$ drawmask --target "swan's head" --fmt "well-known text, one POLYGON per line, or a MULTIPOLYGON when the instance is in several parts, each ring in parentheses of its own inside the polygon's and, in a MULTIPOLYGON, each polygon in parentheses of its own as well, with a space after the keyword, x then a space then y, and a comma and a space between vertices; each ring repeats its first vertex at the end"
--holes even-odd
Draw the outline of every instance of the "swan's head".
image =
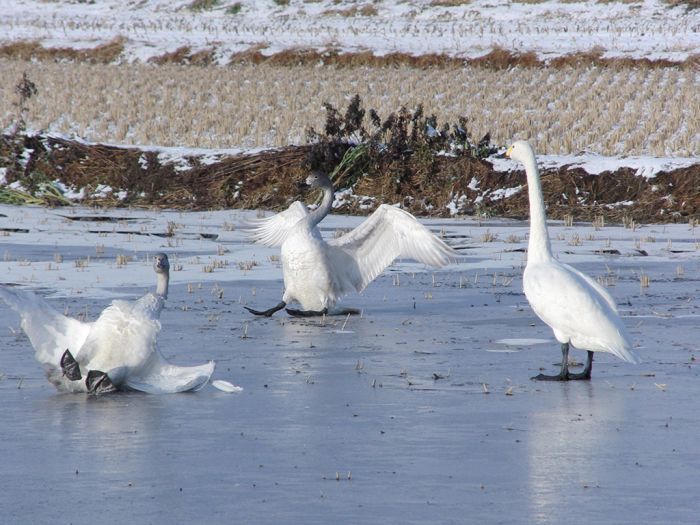
POLYGON ((315 171, 310 174, 305 180, 305 184, 307 187, 312 189, 317 188, 321 188, 331 186, 331 182, 327 175, 323 172, 315 171))
POLYGON ((167 255, 164 253, 158 253, 153 256, 154 261, 153 266, 154 264, 154 269, 156 273, 169 273, 169 261, 167 255))
POLYGON ((505 154, 507 158, 508 157, 521 162, 525 163, 527 159, 534 158, 534 152, 531 146, 527 141, 520 140, 513 143, 508 149, 505 154))

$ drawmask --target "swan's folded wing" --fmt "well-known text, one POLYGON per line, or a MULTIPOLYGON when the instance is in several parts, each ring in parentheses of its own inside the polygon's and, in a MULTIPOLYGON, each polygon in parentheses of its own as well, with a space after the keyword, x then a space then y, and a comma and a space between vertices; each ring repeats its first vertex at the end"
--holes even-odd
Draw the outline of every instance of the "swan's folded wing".
POLYGON ((267 218, 257 219, 250 219, 247 224, 250 239, 256 243, 268 246, 281 246, 297 222, 308 215, 308 211, 305 205, 299 201, 295 201, 284 211, 267 218))
POLYGON ((170 363, 156 350, 151 362, 141 370, 131 373, 126 379, 125 384, 128 388, 151 394, 163 394, 196 391, 204 387, 209 380, 215 368, 215 363, 211 361, 202 365, 192 366, 178 366, 170 363))
POLYGON ((80 349, 89 334, 92 323, 85 323, 61 314, 42 298, 29 291, 0 285, 0 297, 16 312, 22 317, 21 325, 35 350, 35 355, 38 362, 51 367, 58 367, 62 356, 66 349, 70 349, 74 354, 80 349))
POLYGON ((441 267, 453 261, 457 253, 423 225, 411 214, 398 208, 383 204, 376 211, 354 230, 336 239, 329 240, 328 244, 350 255, 354 261, 355 267, 349 270, 353 283, 358 291, 362 290, 398 257, 410 258, 434 267, 441 267))
POLYGON ((573 273, 577 275, 583 280, 589 284, 592 289, 596 291, 601 298, 609 305, 614 312, 618 313, 617 305, 612 297, 608 291, 600 284, 589 276, 581 272, 575 268, 571 266, 566 264, 561 264, 568 269, 573 273))

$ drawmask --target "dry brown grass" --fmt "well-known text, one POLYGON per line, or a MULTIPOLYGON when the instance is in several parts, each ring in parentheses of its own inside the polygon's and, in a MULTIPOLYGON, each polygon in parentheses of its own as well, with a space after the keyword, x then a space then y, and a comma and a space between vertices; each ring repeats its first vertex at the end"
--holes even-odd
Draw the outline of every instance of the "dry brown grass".
POLYGON ((159 65, 170 64, 197 65, 213 65, 215 62, 215 53, 213 49, 203 49, 193 53, 189 46, 183 46, 171 52, 149 59, 149 62, 159 65))
POLYGON ((429 5, 433 7, 455 7, 463 5, 467 5, 471 3, 471 0, 431 0, 429 5))
MULTIPOLYGON (((696 70, 700 65, 700 54, 692 55, 682 62, 665 59, 631 58, 605 58, 603 49, 594 49, 542 60, 533 52, 522 53, 497 47, 488 53, 479 57, 467 58, 435 53, 416 55, 400 52, 376 55, 370 51, 342 52, 332 47, 321 50, 308 48, 295 48, 273 53, 264 53, 267 44, 257 44, 244 51, 233 53, 229 58, 230 64, 258 64, 265 63, 278 66, 316 65, 321 64, 342 67, 396 67, 405 66, 417 68, 450 68, 470 66, 498 69, 510 67, 537 68, 545 67, 562 68, 574 65, 579 66, 614 68, 640 67, 647 68, 679 68, 696 70)), ((0 45, 0 57, 25 60, 44 60, 67 61, 109 64, 123 58, 125 38, 118 38, 109 43, 91 48, 80 49, 64 48, 46 48, 33 40, 0 45)), ((215 64, 216 49, 209 48, 193 52, 190 46, 183 46, 171 52, 149 58, 148 62, 158 64, 172 63, 198 65, 215 64)), ((335 15, 350 16, 372 16, 376 14, 374 6, 364 5, 336 11, 335 15)), ((447 2, 451 5, 460 0, 434 0, 447 2)))
POLYGON ((695 54, 682 61, 673 61, 666 59, 657 59, 622 57, 604 57, 604 50, 596 48, 588 51, 578 52, 544 60, 539 58, 535 52, 520 53, 498 47, 479 57, 467 58, 435 53, 416 55, 399 52, 376 55, 370 51, 348 53, 332 48, 321 50, 302 48, 291 49, 269 54, 264 52, 265 45, 257 45, 246 50, 232 54, 229 59, 232 64, 259 64, 266 63, 279 66, 316 65, 320 64, 341 67, 398 67, 405 66, 422 69, 433 68, 452 68, 470 66, 494 69, 502 69, 510 67, 533 68, 564 68, 573 66, 611 68, 615 69, 634 67, 653 69, 658 68, 676 68, 696 70, 700 64, 700 54, 695 54))
POLYGON ((688 9, 696 9, 700 8, 700 0, 665 0, 665 4, 666 3, 671 6, 684 6, 688 9))
MULTIPOLYGON (((285 146, 304 143, 307 127, 323 128, 325 101, 340 109, 355 92, 361 96, 366 106, 386 115, 402 107, 413 108, 421 103, 442 122, 455 122, 460 115, 467 116, 472 134, 480 136, 490 130, 493 143, 505 144, 516 138, 530 139, 541 153, 569 153, 586 150, 613 155, 665 155, 688 156, 700 154, 700 99, 697 95, 697 73, 693 69, 632 67, 618 64, 611 68, 574 63, 555 68, 521 67, 533 58, 524 54, 514 66, 511 53, 493 52, 492 67, 428 67, 422 69, 391 62, 383 67, 317 67, 317 57, 294 67, 280 67, 268 62, 221 67, 204 65, 196 68, 179 64, 195 60, 184 48, 163 64, 117 65, 0 60, 0 128, 8 125, 16 112, 14 87, 25 70, 40 92, 28 102, 27 127, 83 137, 94 142, 145 144, 212 148, 285 146)), ((438 63, 439 57, 427 56, 415 59, 438 63)))
POLYGON ((374 6, 370 4, 363 4, 365 5, 354 6, 343 9, 331 9, 327 10, 322 13, 323 16, 340 16, 344 17, 369 16, 378 16, 378 9, 374 6))
POLYGON ((115 62, 122 54, 124 50, 124 38, 117 38, 108 43, 91 48, 82 49, 64 48, 45 48, 40 43, 33 41, 27 41, 17 42, 0 46, 0 58, 12 58, 26 60, 49 60, 60 61, 64 60, 90 63, 95 64, 107 64, 115 62))

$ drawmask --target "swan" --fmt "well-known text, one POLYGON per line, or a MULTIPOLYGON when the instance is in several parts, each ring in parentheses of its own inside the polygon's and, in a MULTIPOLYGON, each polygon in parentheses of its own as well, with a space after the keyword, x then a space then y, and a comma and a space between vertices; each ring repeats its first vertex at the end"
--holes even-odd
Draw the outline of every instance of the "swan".
POLYGON ((523 286, 526 297, 536 315, 553 330, 554 336, 561 345, 562 361, 559 375, 548 375, 540 374, 532 378, 536 380, 590 380, 594 352, 608 352, 630 363, 639 363, 640 359, 631 349, 632 343, 618 312, 614 300, 606 290, 593 279, 570 266, 559 262, 553 257, 547 230, 545 209, 534 151, 527 141, 517 141, 506 151, 506 156, 522 163, 525 168, 529 195, 530 217, 530 229, 526 268, 523 275, 523 286), (582 373, 571 373, 568 369, 568 354, 570 346, 587 351, 587 361, 582 373))
POLYGON ((421 224, 409 212, 384 204, 380 205, 374 213, 355 229, 338 238, 326 240, 322 238, 318 225, 331 210, 334 197, 332 182, 325 173, 315 172, 306 178, 305 185, 311 189, 318 188, 323 192, 322 204, 310 213, 300 201, 293 202, 287 210, 268 218, 252 220, 250 238, 259 244, 281 247, 281 258, 285 288, 281 303, 267 310, 260 311, 244 307, 255 315, 270 316, 293 301, 299 302, 304 310, 285 308, 289 314, 295 316, 308 316, 330 314, 358 314, 359 310, 350 308, 338 309, 334 305, 343 295, 352 290, 360 292, 398 257, 407 257, 435 267, 441 267, 452 261, 456 252, 421 224))
POLYGON ((156 337, 161 328, 159 317, 167 298, 169 278, 169 262, 166 254, 160 253, 154 256, 154 267, 157 277, 156 293, 148 293, 136 301, 114 300, 94 322, 84 322, 61 314, 42 298, 28 291, 0 285, 0 297, 21 316, 21 327, 28 337, 35 351, 35 357, 43 366, 48 379, 60 391, 99 394, 128 389, 151 393, 170 393, 199 390, 208 382, 215 365, 211 362, 198 366, 182 367, 171 364, 162 356, 156 344, 156 337))

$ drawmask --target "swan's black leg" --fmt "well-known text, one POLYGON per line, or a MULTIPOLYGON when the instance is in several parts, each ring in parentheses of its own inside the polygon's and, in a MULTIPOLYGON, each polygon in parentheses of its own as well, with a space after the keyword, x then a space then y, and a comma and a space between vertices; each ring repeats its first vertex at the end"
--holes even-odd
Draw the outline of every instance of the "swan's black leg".
POLYGON ((570 375, 568 371, 568 358, 569 344, 564 342, 561 346, 562 356, 562 360, 560 372, 558 375, 550 375, 540 374, 531 378, 532 380, 545 381, 565 381, 570 379, 570 375))
POLYGON ((243 307, 254 315, 269 317, 286 306, 286 302, 282 301, 279 304, 267 310, 261 311, 255 310, 246 306, 243 307))
POLYGON ((115 392, 117 389, 112 382, 106 373, 98 370, 91 370, 88 374, 86 380, 86 385, 89 393, 94 394, 102 394, 115 392))
POLYGON ((586 364, 583 371, 580 373, 575 374, 569 373, 567 379, 572 380, 590 380, 591 376, 593 357, 593 352, 588 350, 587 355, 587 359, 586 364))
POLYGON ((61 368, 64 376, 68 378, 69 380, 74 381, 82 379, 79 365, 68 348, 61 357, 60 364, 61 368))
POLYGON ((297 317, 312 317, 326 315, 329 309, 325 308, 319 311, 307 310, 300 310, 287 308, 286 310, 289 315, 297 317))

